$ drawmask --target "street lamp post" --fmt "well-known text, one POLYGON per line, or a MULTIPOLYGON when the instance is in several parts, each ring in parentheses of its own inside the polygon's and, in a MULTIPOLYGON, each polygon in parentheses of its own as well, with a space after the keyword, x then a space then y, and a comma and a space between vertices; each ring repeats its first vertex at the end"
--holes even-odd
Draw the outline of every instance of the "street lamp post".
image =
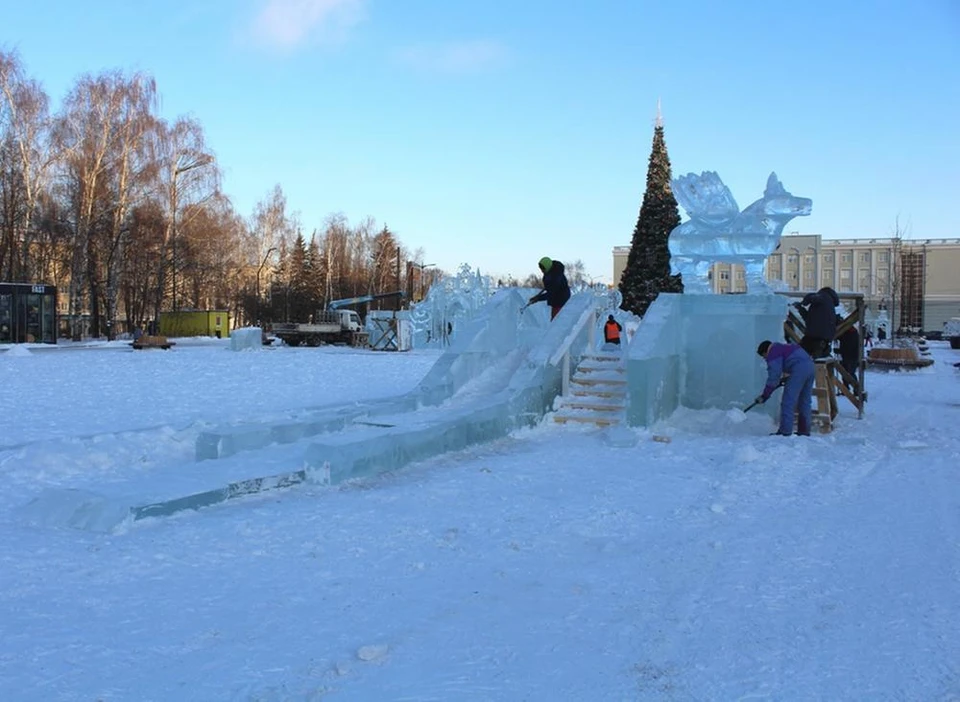
POLYGON ((436 266, 437 265, 432 263, 428 264, 418 263, 414 263, 415 266, 419 268, 419 288, 418 301, 423 299, 424 295, 424 283, 423 279, 424 271, 427 268, 436 266))
POLYGON ((261 310, 260 295, 260 282, 262 270, 271 254, 278 250, 276 247, 270 247, 266 252, 258 267, 256 277, 256 322, 259 326, 261 322, 260 317, 261 310))

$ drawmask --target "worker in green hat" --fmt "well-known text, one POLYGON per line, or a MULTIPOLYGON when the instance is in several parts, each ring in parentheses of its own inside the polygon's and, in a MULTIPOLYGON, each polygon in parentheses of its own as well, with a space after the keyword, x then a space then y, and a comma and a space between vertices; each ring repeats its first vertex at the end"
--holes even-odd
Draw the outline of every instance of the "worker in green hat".
POLYGON ((558 314, 560 310, 569 299, 571 294, 563 263, 557 260, 553 260, 548 257, 544 257, 537 263, 543 275, 543 290, 530 298, 528 305, 545 300, 551 308, 551 320, 558 314))

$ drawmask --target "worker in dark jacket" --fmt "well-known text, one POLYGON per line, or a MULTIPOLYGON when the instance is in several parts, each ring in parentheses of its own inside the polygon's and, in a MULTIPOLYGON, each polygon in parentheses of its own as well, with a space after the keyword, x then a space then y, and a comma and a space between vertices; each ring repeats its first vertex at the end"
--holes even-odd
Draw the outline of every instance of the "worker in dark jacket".
POLYGON ((834 339, 837 322, 837 315, 835 309, 839 304, 839 298, 836 292, 830 287, 824 287, 815 293, 810 293, 805 296, 802 301, 794 305, 799 311, 804 322, 805 332, 800 344, 814 359, 828 356, 834 339))
POLYGON ((757 353, 766 360, 768 372, 766 384, 762 393, 756 400, 760 403, 765 403, 780 384, 783 375, 787 373, 781 402, 779 427, 776 434, 787 436, 793 434, 794 414, 798 415, 797 434, 809 437, 812 420, 811 398, 815 375, 815 365, 810 355, 798 345, 775 343, 765 340, 758 345, 757 353))
POLYGON ((545 300, 551 308, 551 320, 558 314, 560 310, 569 299, 571 293, 562 262, 544 257, 537 263, 543 275, 543 290, 537 294, 531 297, 528 304, 532 304, 545 300))
MULTIPOLYGON (((852 326, 839 336, 839 353, 841 360, 841 365, 848 374, 856 378, 860 360, 861 354, 860 336, 855 326, 852 326)), ((845 382, 844 385, 854 392, 854 386, 845 382)), ((838 324, 843 320, 837 315, 837 322, 838 324)))
POLYGON ((620 338, 622 330, 621 324, 617 322, 612 314, 609 314, 604 326, 604 337, 605 343, 620 345, 620 338))

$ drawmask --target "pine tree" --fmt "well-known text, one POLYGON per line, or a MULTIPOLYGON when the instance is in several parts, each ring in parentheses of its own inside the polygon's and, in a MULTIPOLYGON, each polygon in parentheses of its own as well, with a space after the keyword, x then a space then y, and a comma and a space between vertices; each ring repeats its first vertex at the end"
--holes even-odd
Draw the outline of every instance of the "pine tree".
POLYGON ((621 308, 642 316, 660 292, 682 292, 683 288, 680 276, 670 274, 668 239, 671 231, 681 223, 677 202, 670 187, 671 166, 665 143, 662 120, 658 114, 647 172, 646 186, 626 265, 619 284, 623 299, 621 308))

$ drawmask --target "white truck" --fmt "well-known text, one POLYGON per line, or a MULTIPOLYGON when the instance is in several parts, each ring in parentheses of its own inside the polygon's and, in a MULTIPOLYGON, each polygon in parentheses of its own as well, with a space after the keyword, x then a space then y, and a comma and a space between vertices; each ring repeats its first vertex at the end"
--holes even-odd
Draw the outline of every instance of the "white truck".
POLYGON ((953 317, 944 323, 944 328, 942 338, 949 341, 952 349, 960 349, 960 317, 953 317))
POLYGON ((369 342, 369 334, 365 330, 358 314, 353 310, 338 309, 318 311, 310 323, 273 323, 272 334, 290 346, 318 346, 322 344, 346 344, 356 347, 366 347, 369 342))
POLYGON ((273 323, 272 328, 273 335, 292 347, 304 344, 310 346, 318 346, 322 344, 346 344, 357 347, 365 347, 369 345, 369 336, 357 312, 341 308, 352 305, 365 303, 377 300, 406 297, 403 290, 335 300, 329 303, 327 309, 318 311, 309 323, 273 323))

